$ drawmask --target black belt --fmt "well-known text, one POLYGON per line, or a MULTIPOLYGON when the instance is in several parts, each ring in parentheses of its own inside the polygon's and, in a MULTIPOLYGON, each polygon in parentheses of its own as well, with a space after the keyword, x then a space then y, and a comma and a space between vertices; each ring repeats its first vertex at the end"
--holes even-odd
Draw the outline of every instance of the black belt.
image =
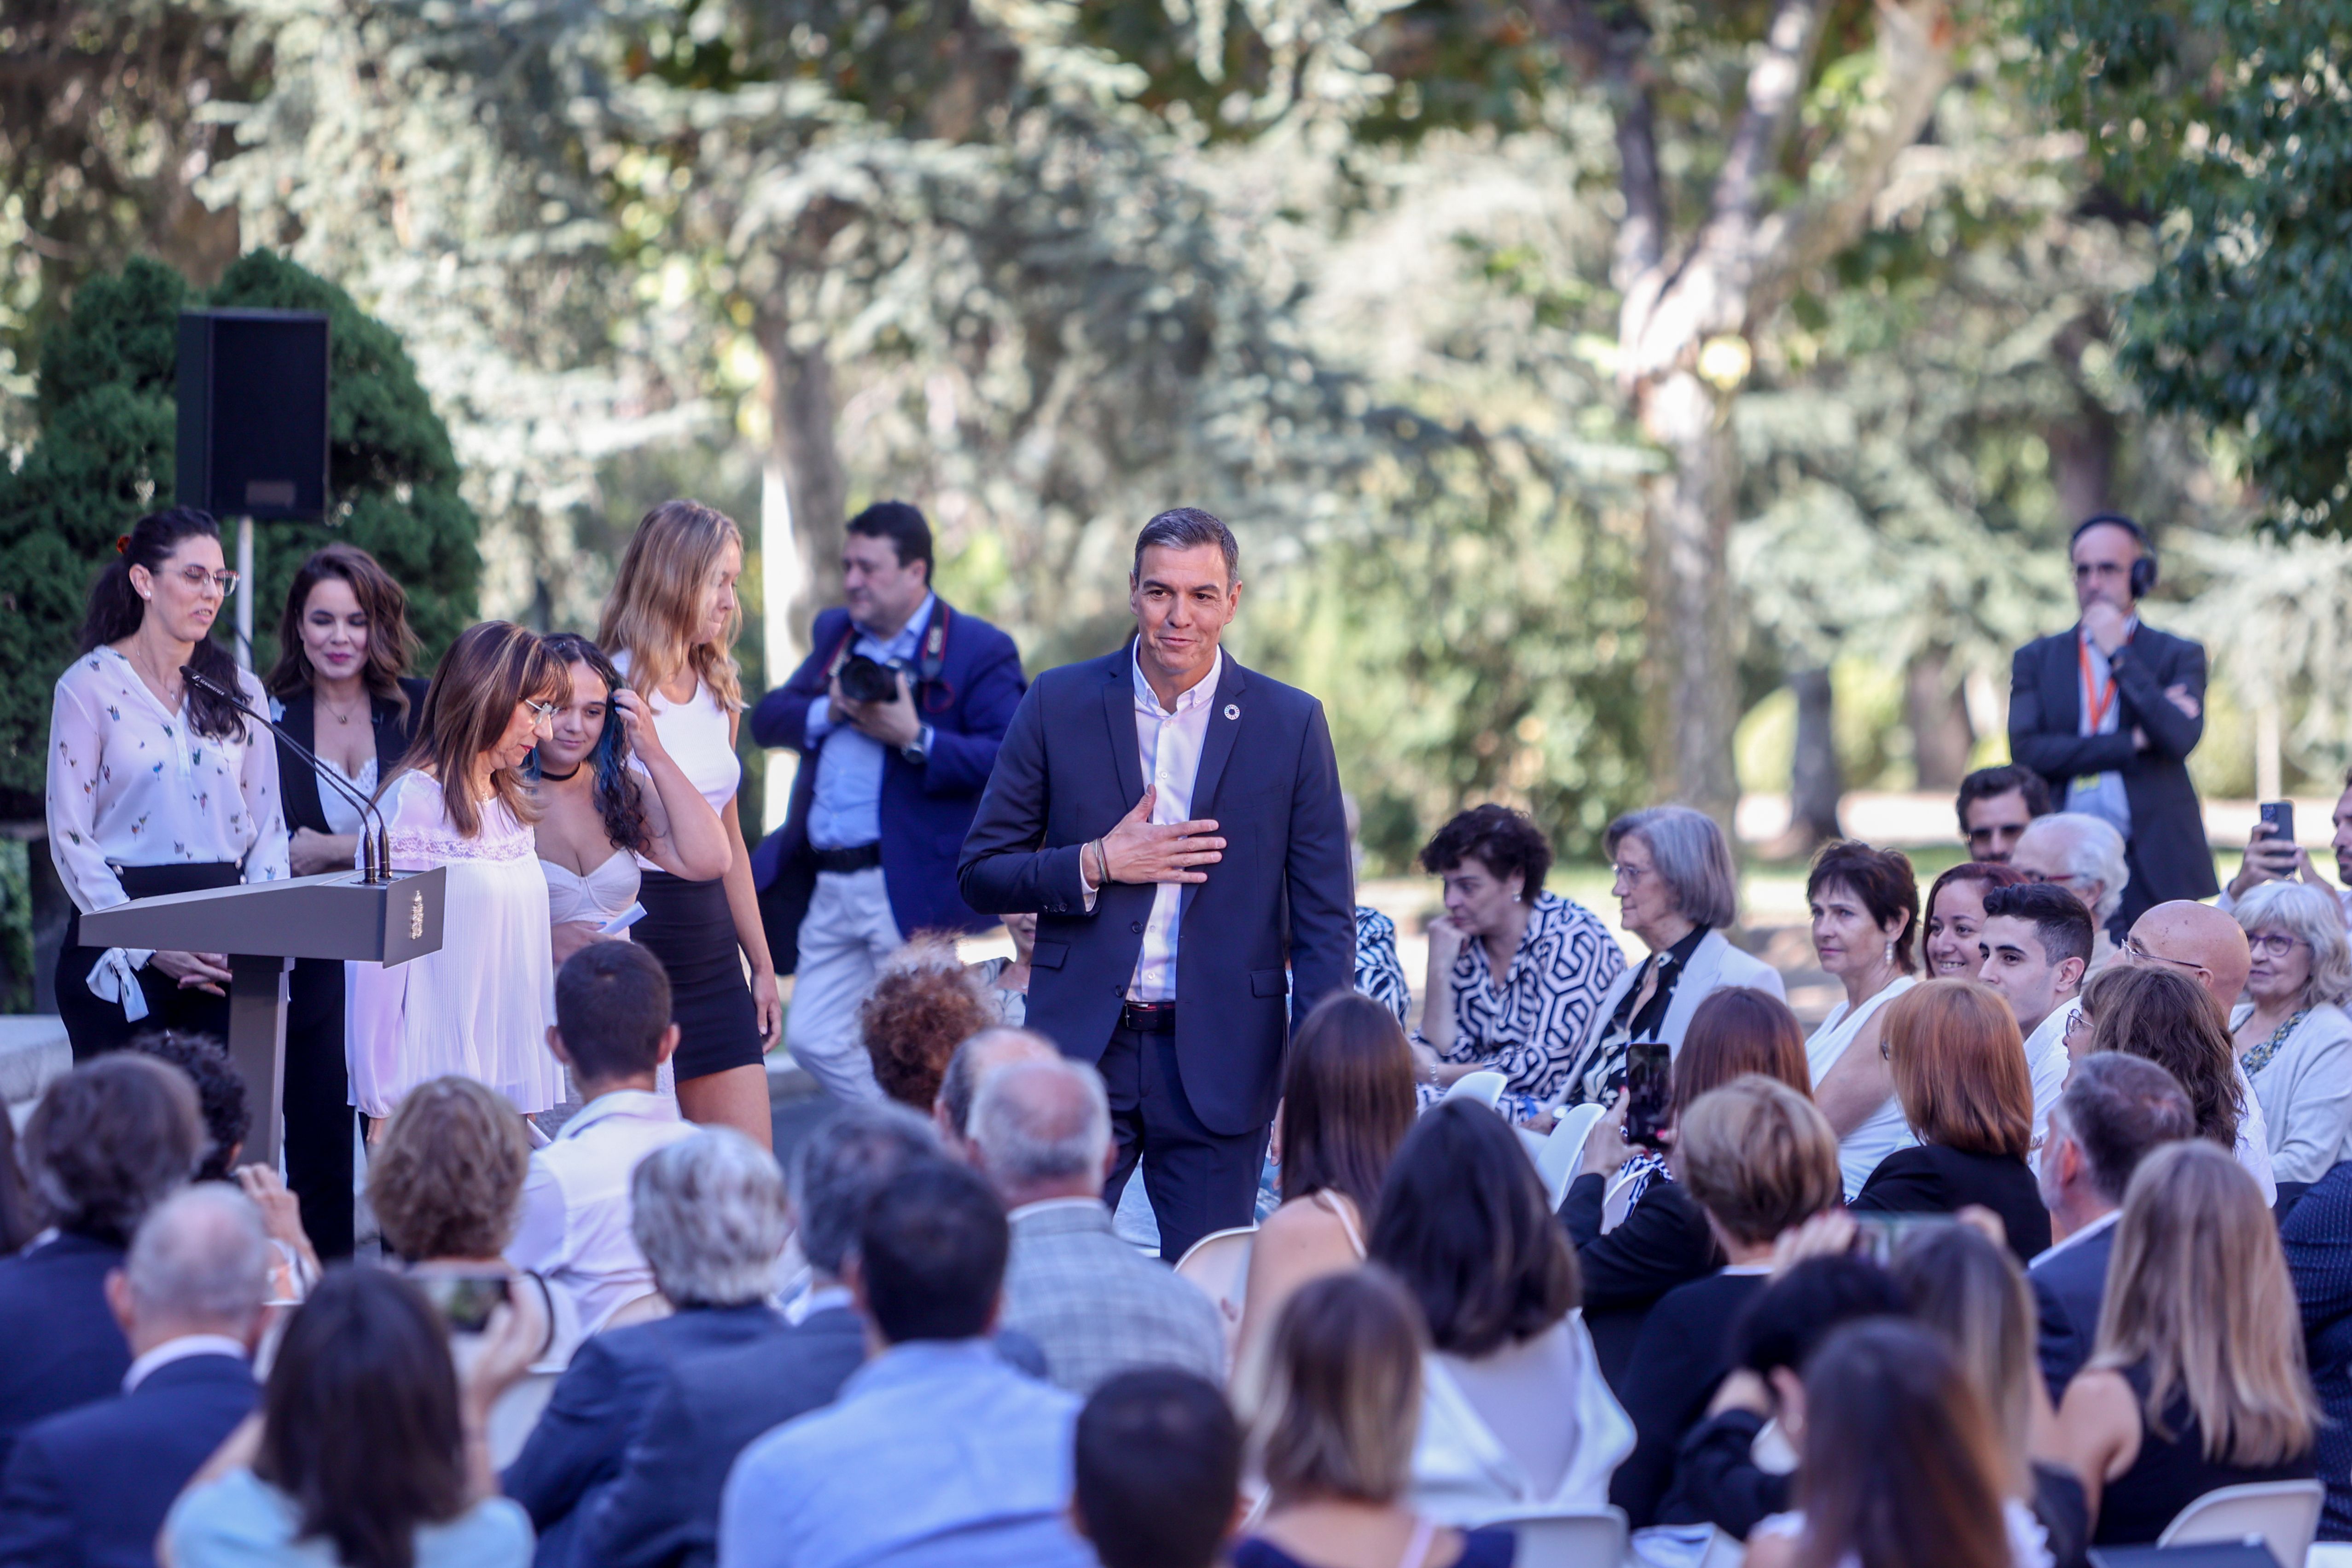
POLYGON ((1169 1034, 1176 1031, 1176 1005, 1173 1002, 1153 1003, 1123 1002, 1119 1027, 1139 1034, 1169 1034))
POLYGON ((810 854, 815 868, 820 871, 844 874, 854 873, 880 866, 883 860, 878 842, 847 848, 821 848, 811 846, 810 854))

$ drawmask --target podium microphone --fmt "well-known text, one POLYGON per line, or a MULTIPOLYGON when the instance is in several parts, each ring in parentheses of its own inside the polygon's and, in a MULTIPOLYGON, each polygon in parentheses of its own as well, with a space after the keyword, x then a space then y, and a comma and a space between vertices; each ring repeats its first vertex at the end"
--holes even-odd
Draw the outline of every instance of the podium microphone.
POLYGON ((345 780, 339 771, 324 765, 311 750, 294 739, 282 725, 247 706, 238 696, 197 670, 193 665, 182 665, 179 671, 185 682, 229 703, 236 710, 260 723, 312 767, 317 776, 326 780, 362 813, 361 840, 363 885, 381 885, 392 881, 388 831, 379 809, 345 780), (372 836, 366 825, 371 816, 377 825, 372 836))

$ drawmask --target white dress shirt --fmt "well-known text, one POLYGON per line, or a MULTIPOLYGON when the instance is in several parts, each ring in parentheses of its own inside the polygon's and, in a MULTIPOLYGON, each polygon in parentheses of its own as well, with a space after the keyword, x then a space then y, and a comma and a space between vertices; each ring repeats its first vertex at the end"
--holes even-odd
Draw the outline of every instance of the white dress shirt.
MULTIPOLYGON (((1192 819, 1192 795, 1223 661, 1220 647, 1207 674, 1178 697, 1173 712, 1162 707, 1140 668, 1139 654, 1132 654, 1137 736, 1141 774, 1148 787, 1158 788, 1151 821, 1163 826, 1192 819)), ((1179 931, 1183 884, 1159 882, 1128 994, 1129 1000, 1145 1003, 1167 1002, 1176 996, 1179 931)))
POLYGON ((517 1268, 538 1273, 573 1299, 583 1332, 594 1333, 617 1307, 654 1290, 656 1282, 631 1231, 630 1181, 638 1161, 658 1149, 692 1134, 675 1104, 656 1093, 630 1089, 601 1094, 570 1120, 548 1146, 533 1152, 522 1196, 520 1223, 505 1256, 517 1268))
POLYGON ((2070 1075, 2072 1062, 2063 1039, 2068 1020, 2080 1005, 2076 997, 2063 998, 2024 1039, 2024 1053, 2032 1089, 2032 1121, 2031 1145, 2035 1164, 2046 1136, 2048 1118, 2070 1075))

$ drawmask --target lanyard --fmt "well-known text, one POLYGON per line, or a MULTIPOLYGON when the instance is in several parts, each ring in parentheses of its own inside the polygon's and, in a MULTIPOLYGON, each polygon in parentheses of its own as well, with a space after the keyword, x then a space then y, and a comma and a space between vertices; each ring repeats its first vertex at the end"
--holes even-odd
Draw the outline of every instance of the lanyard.
POLYGON ((2103 691, 2095 684, 2087 638, 2078 637, 2078 663, 2090 722, 2087 733, 2095 735, 2101 732, 2103 725, 2117 697, 2117 684, 2111 667, 2103 691))

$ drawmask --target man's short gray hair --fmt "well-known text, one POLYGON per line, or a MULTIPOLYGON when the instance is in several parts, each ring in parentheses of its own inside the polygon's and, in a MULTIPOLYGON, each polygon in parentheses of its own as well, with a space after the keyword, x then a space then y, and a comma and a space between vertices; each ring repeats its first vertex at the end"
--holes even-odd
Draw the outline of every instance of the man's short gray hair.
POLYGON ((2303 999, 2303 1005, 2342 1005, 2352 993, 2352 943, 2348 943, 2342 910, 2334 896, 2308 883, 2273 880, 2259 884, 2236 900, 2232 913, 2249 937, 2259 931, 2276 930, 2305 942, 2311 951, 2311 967, 2303 999))
POLYGON ((2103 928, 2115 916, 2131 876, 2122 833, 2103 818, 2085 813, 2058 812, 2033 819, 2019 837, 2018 848, 2053 838, 2059 843, 2062 866, 2071 877, 2101 882, 2105 890, 2093 910, 2095 921, 2103 928))
POLYGON ((1063 1059, 1051 1062, 1022 1062, 990 1074, 982 1085, 972 1110, 971 1135, 992 1178, 1004 1186, 1018 1187, 1102 1175, 1112 1131, 1106 1092, 1099 1072, 1085 1063, 1063 1059))
POLYGON ((647 1154, 636 1164, 630 1181, 632 1233, 665 1296, 676 1306, 727 1307, 754 1303, 775 1292, 775 1267, 790 1233, 790 1223, 782 1174, 772 1154, 732 1128, 707 1127, 647 1154))
POLYGON ((257 1206, 236 1188, 216 1181, 184 1188, 151 1209, 139 1226, 123 1267, 134 1305, 141 1317, 173 1322, 233 1325, 240 1334, 270 1295, 271 1249, 257 1206))
POLYGON ((1695 923, 1720 930, 1736 924, 1738 917, 1738 881, 1731 853, 1718 825, 1702 812, 1679 805, 1666 805, 1630 813, 1611 823, 1604 837, 1604 852, 1613 859, 1625 838, 1639 838, 1648 847, 1655 871, 1674 896, 1678 912, 1695 923))
POLYGON ((794 1152, 790 1173, 802 1250, 814 1268, 836 1277, 853 1247, 871 1198, 899 1172, 917 1162, 941 1157, 937 1137, 929 1123, 902 1107, 886 1102, 846 1106, 814 1129, 794 1152))
POLYGON ((1181 507, 1161 511, 1148 521, 1137 538, 1131 575, 1140 580, 1143 552, 1150 546, 1183 550, 1214 543, 1223 555, 1228 587, 1238 579, 1239 544, 1228 526, 1214 515, 1196 508, 1181 507))
POLYGON ((1041 1058, 1060 1054, 1051 1040, 1037 1032, 1010 1026, 995 1026, 971 1036, 956 1047, 943 1074, 939 1100, 957 1138, 968 1138, 972 1106, 981 1076, 979 1059, 999 1049, 1009 1048, 1016 1052, 1025 1046, 1041 1058))

